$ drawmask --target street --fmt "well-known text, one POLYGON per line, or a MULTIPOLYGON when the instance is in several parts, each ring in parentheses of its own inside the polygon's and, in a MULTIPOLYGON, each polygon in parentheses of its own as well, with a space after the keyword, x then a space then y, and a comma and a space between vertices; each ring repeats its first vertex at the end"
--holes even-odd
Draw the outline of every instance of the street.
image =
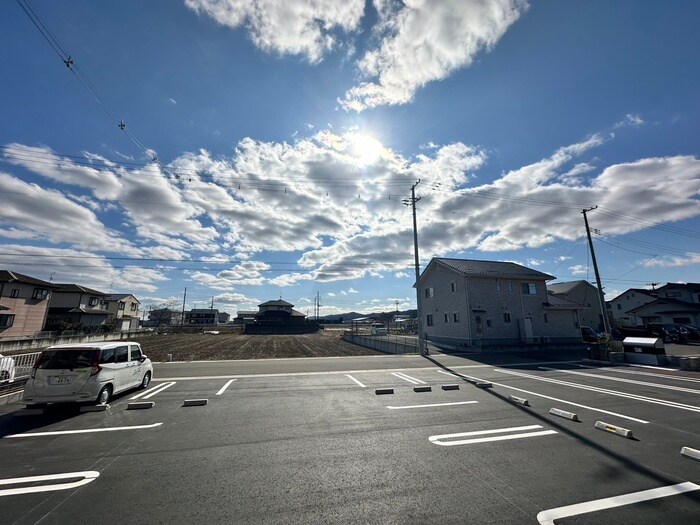
POLYGON ((700 374, 639 366, 605 366, 577 359, 528 359, 516 356, 493 357, 490 363, 460 356, 432 355, 156 364, 155 379, 147 391, 132 391, 113 400, 105 412, 81 413, 77 407, 50 407, 43 416, 18 416, 19 405, 0 406, 0 513, 3 523, 82 523, 87 522, 174 523, 541 523, 694 524, 700 515, 700 463, 692 456, 700 447, 700 374), (155 402, 150 409, 126 410, 128 403, 155 402), (205 406, 183 406, 186 400, 208 400, 205 406))

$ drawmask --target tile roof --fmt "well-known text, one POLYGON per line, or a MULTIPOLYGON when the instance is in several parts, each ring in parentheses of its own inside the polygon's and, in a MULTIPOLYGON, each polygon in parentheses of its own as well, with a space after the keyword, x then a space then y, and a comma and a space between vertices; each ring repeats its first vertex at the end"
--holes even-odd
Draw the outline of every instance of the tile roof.
POLYGON ((290 307, 294 306, 294 305, 283 300, 279 299, 280 300, 274 300, 268 301, 257 306, 260 306, 258 307, 269 306, 288 306, 290 307))
POLYGON ((502 278, 548 280, 553 280, 555 277, 515 263, 509 262, 443 258, 435 258, 430 262, 436 262, 444 265, 468 277, 479 277, 502 278))
POLYGON ((54 285, 59 289, 55 290, 60 293, 61 292, 83 293, 102 296, 106 296, 109 295, 103 292, 85 287, 80 285, 69 283, 62 283, 54 285))
POLYGON ((562 282, 556 283, 552 283, 547 285, 547 289, 553 293, 558 294, 565 294, 569 292, 577 286, 581 284, 591 284, 584 280, 578 280, 574 281, 562 282))
POLYGON ((20 273, 8 270, 0 270, 0 282, 18 282, 37 285, 48 288, 56 288, 58 285, 45 281, 25 275, 20 273))

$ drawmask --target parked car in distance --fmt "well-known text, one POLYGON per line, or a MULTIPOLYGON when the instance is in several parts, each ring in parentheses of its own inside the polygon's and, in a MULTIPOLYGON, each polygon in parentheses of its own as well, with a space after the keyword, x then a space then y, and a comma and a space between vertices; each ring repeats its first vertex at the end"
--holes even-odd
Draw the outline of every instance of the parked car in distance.
POLYGON ((13 382, 15 375, 15 360, 11 357, 4 356, 0 353, 0 384, 5 383, 13 382))
POLYGON ((678 342, 679 338, 679 333, 676 324, 663 324, 649 323, 647 326, 648 329, 653 336, 659 337, 663 339, 664 343, 673 343, 678 342))
POLYGON ((599 343, 601 340, 601 336, 593 328, 585 326, 580 327, 582 339, 583 343, 599 343))
POLYGON ((381 323, 372 323, 370 328, 372 336, 373 335, 377 335, 386 336, 388 335, 388 331, 386 327, 381 323))
POLYGON ((134 388, 146 388, 153 377, 153 367, 149 358, 144 355, 138 343, 127 341, 91 343, 52 346, 43 351, 35 363, 31 375, 24 388, 23 403, 30 405, 50 403, 79 402, 94 402, 105 405, 116 394, 134 388))
POLYGON ((692 342, 700 342, 700 329, 692 325, 684 324, 676 324, 678 332, 678 338, 679 342, 683 343, 692 342))

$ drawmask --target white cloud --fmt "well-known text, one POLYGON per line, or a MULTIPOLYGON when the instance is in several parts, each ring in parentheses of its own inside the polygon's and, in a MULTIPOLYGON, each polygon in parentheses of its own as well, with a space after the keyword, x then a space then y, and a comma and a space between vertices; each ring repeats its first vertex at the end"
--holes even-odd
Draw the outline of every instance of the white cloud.
POLYGON ((177 101, 175 99, 171 98, 168 99, 168 100, 171 104, 176 105, 177 105, 177 101))
POLYGON ((621 121, 615 124, 613 128, 618 128, 626 126, 639 126, 645 124, 645 122, 640 115, 629 113, 631 114, 626 114, 625 118, 621 121))
POLYGON ((495 0, 488 2, 477 0, 450 0, 439 2, 428 0, 407 0, 401 4, 374 0, 380 15, 380 25, 376 28, 383 36, 379 48, 368 51, 358 63, 358 68, 364 80, 346 92, 344 99, 339 102, 345 109, 358 111, 386 104, 403 104, 411 101, 416 91, 427 83, 445 78, 455 71, 470 66, 480 52, 491 50, 527 7, 527 2, 518 0, 495 0))
POLYGON ((588 272, 588 268, 582 265, 576 265, 569 267, 570 272, 571 271, 572 275, 586 275, 588 272))
POLYGON ((254 44, 262 50, 274 53, 305 56, 312 64, 322 61, 324 53, 338 46, 337 31, 349 32, 357 29, 364 11, 365 0, 344 0, 339 2, 331 0, 185 0, 185 5, 199 14, 206 14, 222 25, 234 28, 245 27, 249 32, 254 44))
POLYGON ((679 267, 700 264, 700 253, 694 252, 690 252, 682 256, 668 256, 654 259, 646 263, 645 266, 651 268, 658 268, 679 267))

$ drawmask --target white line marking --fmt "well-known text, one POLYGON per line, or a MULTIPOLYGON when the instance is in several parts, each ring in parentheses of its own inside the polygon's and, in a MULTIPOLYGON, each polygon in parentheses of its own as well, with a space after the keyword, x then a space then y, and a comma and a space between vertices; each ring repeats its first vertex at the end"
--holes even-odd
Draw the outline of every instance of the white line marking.
POLYGON ((165 383, 131 398, 129 400, 137 399, 141 397, 143 400, 148 399, 152 397, 177 383, 173 381, 174 382, 165 383))
POLYGON ((629 379, 610 376, 602 374, 592 374, 578 371, 562 369, 556 369, 548 367, 539 367, 540 369, 550 371, 559 372, 572 375, 576 375, 584 377, 599 378, 606 380, 653 387, 663 389, 676 391, 696 394, 700 395, 700 390, 682 387, 629 379))
POLYGON ((540 525, 554 525, 554 520, 607 509, 618 507, 665 497, 672 496, 700 489, 700 486, 690 482, 685 482, 679 484, 621 495, 547 510, 538 513, 537 518, 540 525))
POLYGON ((14 434, 4 436, 4 439, 11 438, 20 438, 45 436, 64 435, 89 433, 102 432, 115 431, 132 430, 154 428, 164 424, 161 422, 153 424, 117 427, 113 427, 89 429, 54 431, 14 434))
POLYGON ((134 400, 138 399, 147 394, 149 394, 156 390, 157 390, 163 387, 167 383, 163 383, 163 384, 155 386, 154 386, 135 395, 128 399, 130 400, 134 400))
POLYGON ((656 366, 649 365, 635 364, 630 364, 625 366, 633 367, 637 367, 653 369, 659 370, 672 371, 678 371, 678 369, 671 368, 667 368, 656 366))
POLYGON ((516 432, 526 430, 532 430, 544 428, 540 425, 529 425, 527 426, 516 427, 479 431, 475 431, 443 435, 438 435, 429 437, 429 441, 437 445, 448 446, 498 441, 557 434, 555 430, 547 430, 535 432, 527 432, 497 436, 475 438, 463 440, 447 441, 441 441, 444 439, 450 439, 462 437, 490 435, 493 434, 501 434, 509 432, 516 432))
POLYGON ((349 374, 345 374, 345 375, 361 387, 366 389, 366 385, 365 385, 358 380, 356 378, 349 374))
POLYGON ((392 375, 409 382, 413 384, 425 384, 427 383, 423 381, 408 375, 401 372, 392 372, 392 375))
POLYGON ((470 404, 475 404, 479 401, 463 401, 461 402, 454 402, 434 404, 415 405, 407 406, 386 406, 387 409, 391 409, 395 410, 404 409, 420 408, 433 407, 448 406, 470 404))
POLYGON ((507 374, 534 379, 539 381, 552 383, 579 389, 602 393, 625 398, 676 408, 693 412, 700 413, 700 407, 696 406, 683 404, 644 396, 596 387, 589 386, 571 382, 542 377, 500 369, 494 369, 495 371, 507 374))
POLYGON ((218 396, 224 393, 225 391, 236 379, 231 379, 215 394, 218 396))
POLYGON ((588 369, 601 370, 606 372, 610 372, 626 374, 649 376, 661 379, 669 379, 687 382, 700 383, 700 379, 696 379, 665 374, 659 374, 648 372, 629 370, 624 370, 619 367, 600 367, 578 364, 579 367, 588 369))
POLYGON ((75 472, 49 475, 33 476, 0 480, 0 485, 24 484, 45 481, 49 481, 65 479, 84 478, 73 482, 35 486, 31 486, 0 490, 0 496, 4 496, 63 490, 74 488, 87 484, 95 480, 100 474, 96 471, 83 471, 81 472, 75 472))

